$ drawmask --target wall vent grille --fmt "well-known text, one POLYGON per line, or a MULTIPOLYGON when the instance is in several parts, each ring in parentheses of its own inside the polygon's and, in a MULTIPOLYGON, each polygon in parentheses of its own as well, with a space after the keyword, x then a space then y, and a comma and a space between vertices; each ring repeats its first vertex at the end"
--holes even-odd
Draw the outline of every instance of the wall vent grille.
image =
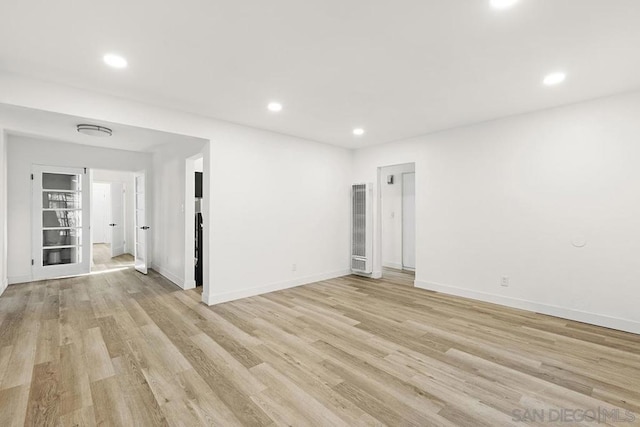
POLYGON ((354 184, 352 187, 352 228, 351 251, 351 267, 352 271, 360 273, 372 273, 372 214, 371 210, 372 190, 371 184, 354 184))

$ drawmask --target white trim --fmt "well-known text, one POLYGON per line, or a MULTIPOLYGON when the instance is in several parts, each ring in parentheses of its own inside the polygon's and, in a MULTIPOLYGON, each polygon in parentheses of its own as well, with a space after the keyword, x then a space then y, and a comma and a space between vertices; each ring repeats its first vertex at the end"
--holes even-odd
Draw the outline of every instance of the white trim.
POLYGON ((171 272, 167 269, 152 262, 149 267, 158 273, 178 286, 183 289, 185 289, 183 280, 178 276, 171 272))
POLYGON ((414 283, 416 288, 439 292, 446 294, 468 298, 534 312, 604 327, 633 333, 640 334, 640 322, 572 309, 515 298, 492 294, 430 282, 416 280, 414 283))
POLYGON ((196 287, 196 281, 194 280, 189 280, 184 283, 184 285, 183 289, 187 290, 190 289, 195 289, 196 287))
POLYGON ((383 267, 396 269, 401 270, 403 270, 403 266, 402 263, 390 262, 385 262, 384 264, 383 262, 383 267))
POLYGON ((0 286, 0 295, 2 295, 4 291, 5 291, 8 286, 8 278, 7 280, 6 278, 2 280, 2 284, 0 286))
POLYGON ((350 274, 358 276, 365 277, 373 279, 380 279, 384 276, 383 275, 382 271, 375 271, 371 273, 363 273, 355 271, 351 271, 350 274))
POLYGON ((8 277, 8 284, 11 285, 15 284, 26 283, 34 281, 31 275, 23 275, 21 276, 12 276, 8 277))
POLYGON ((267 285, 246 289, 218 294, 207 294, 203 293, 203 302, 208 305, 213 305, 254 296, 308 284, 344 276, 350 275, 351 271, 348 269, 299 278, 284 282, 275 283, 267 285))

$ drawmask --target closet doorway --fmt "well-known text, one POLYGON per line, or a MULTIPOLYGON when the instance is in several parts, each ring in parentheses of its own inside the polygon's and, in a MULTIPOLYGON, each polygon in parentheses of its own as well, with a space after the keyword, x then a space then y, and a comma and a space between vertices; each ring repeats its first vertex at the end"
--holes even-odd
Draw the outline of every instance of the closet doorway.
POLYGON ((204 273, 207 269, 205 231, 206 204, 205 191, 207 173, 205 169, 204 157, 201 153, 186 159, 185 166, 185 190, 184 213, 185 241, 184 245, 185 251, 184 289, 190 289, 203 286, 205 279, 204 273))
POLYGON ((380 237, 382 275, 385 279, 412 286, 414 285, 416 264, 416 246, 415 237, 416 233, 415 192, 415 163, 408 163, 383 167, 379 168, 380 198, 380 222, 381 230, 380 237))

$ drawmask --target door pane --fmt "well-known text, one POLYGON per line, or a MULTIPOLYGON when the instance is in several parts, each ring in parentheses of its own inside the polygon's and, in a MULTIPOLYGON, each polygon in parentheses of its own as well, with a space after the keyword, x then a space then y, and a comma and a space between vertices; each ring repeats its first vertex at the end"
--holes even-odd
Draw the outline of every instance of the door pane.
POLYGON ((136 242, 138 242, 142 244, 146 243, 146 232, 139 227, 135 229, 136 237, 136 242))
POLYGON ((43 230, 43 247, 58 246, 78 246, 82 244, 82 229, 57 229, 55 230, 43 230))
POLYGON ((43 266, 47 266, 65 264, 73 264, 82 262, 82 254, 81 247, 70 247, 72 248, 50 249, 43 249, 43 266))
POLYGON ((144 211, 136 210, 135 214, 136 216, 135 221, 136 226, 142 226, 147 225, 144 223, 145 219, 144 211))
POLYGON ((145 208, 145 195, 143 194, 136 194, 136 203, 137 209, 144 210, 145 208))
POLYGON ((82 227, 82 210, 51 210, 42 212, 43 220, 43 228, 60 227, 82 227))
POLYGON ((72 192, 61 192, 43 191, 43 201, 42 205, 43 209, 81 209, 81 197, 80 193, 72 192))
POLYGON ((57 190, 78 191, 82 190, 80 184, 81 180, 79 175, 75 175, 54 173, 42 173, 42 188, 46 190, 57 190))

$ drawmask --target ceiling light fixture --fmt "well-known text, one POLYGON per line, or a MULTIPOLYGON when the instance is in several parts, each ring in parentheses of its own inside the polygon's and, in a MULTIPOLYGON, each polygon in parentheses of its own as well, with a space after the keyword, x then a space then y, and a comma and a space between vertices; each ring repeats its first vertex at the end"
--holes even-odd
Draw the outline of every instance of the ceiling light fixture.
POLYGON ((270 102, 267 107, 269 111, 274 112, 280 112, 283 108, 282 104, 281 104, 277 102, 270 102))
POLYGON ((365 132, 363 128, 357 128, 353 129, 353 134, 356 136, 360 136, 364 135, 365 132))
POLYGON ((549 86, 551 86, 559 84, 563 82, 566 78, 566 74, 562 72, 555 72, 549 74, 545 77, 543 81, 544 85, 549 86))
POLYGON ((112 130, 108 128, 96 125, 84 124, 78 124, 77 127, 77 132, 87 135, 91 136, 100 137, 108 137, 112 136, 112 130))
POLYGON ((103 58, 104 62, 108 65, 114 68, 121 69, 126 68, 128 64, 127 60, 123 57, 115 54, 106 54, 103 58))
POLYGON ((507 9, 515 5, 518 1, 519 0, 491 0, 491 6, 495 9, 497 9, 502 10, 507 9))

